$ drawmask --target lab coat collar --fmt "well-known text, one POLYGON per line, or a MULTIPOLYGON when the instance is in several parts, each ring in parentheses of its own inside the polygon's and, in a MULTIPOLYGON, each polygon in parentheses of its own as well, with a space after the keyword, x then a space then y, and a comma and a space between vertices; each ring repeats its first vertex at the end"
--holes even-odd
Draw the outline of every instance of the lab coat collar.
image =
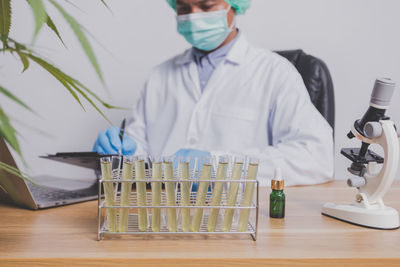
POLYGON ((231 49, 228 53, 226 57, 226 60, 236 64, 241 64, 245 59, 249 44, 242 31, 237 40, 231 49))
POLYGON ((178 56, 175 62, 179 65, 183 65, 191 62, 195 60, 194 59, 192 53, 192 47, 191 49, 187 49, 184 53, 178 56))
MULTIPOLYGON (((248 46, 249 45, 243 33, 241 33, 238 37, 238 38, 228 53, 225 60, 236 64, 240 64, 245 58, 248 46)), ((175 60, 176 64, 181 65, 187 64, 194 61, 193 53, 192 49, 188 49, 175 60)))

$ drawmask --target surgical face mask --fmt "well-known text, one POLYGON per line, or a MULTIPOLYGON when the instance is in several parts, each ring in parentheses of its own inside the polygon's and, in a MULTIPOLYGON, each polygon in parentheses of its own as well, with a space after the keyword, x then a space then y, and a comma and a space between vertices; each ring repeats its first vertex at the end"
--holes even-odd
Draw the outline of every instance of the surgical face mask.
POLYGON ((178 31, 190 44, 198 49, 205 51, 210 51, 215 49, 222 44, 234 27, 234 21, 230 27, 228 27, 228 23, 227 14, 232 6, 229 6, 227 10, 223 10, 188 14, 177 16, 178 31))

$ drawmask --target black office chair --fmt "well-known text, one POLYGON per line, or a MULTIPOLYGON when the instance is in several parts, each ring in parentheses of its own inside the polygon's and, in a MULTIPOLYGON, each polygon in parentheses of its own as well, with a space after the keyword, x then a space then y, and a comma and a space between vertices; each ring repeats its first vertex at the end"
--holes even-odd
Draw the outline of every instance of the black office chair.
POLYGON ((331 126, 334 130, 335 122, 335 110, 334 89, 332 79, 329 71, 326 65, 322 60, 307 54, 300 50, 289 50, 287 51, 277 51, 277 53, 286 58, 291 62, 292 62, 303 78, 305 85, 310 95, 311 101, 331 126))

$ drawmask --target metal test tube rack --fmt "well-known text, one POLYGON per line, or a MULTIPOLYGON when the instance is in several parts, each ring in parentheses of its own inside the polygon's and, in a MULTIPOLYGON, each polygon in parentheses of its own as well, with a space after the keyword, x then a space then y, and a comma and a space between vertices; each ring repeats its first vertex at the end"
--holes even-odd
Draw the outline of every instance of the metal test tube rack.
POLYGON ((155 180, 151 179, 151 169, 146 170, 146 180, 121 180, 121 172, 113 174, 113 180, 99 180, 98 195, 98 240, 102 240, 103 236, 114 235, 194 235, 238 235, 249 234, 255 242, 257 237, 259 206, 259 184, 258 180, 248 180, 244 179, 236 180, 216 180, 214 169, 211 174, 211 179, 207 180, 191 179, 186 180, 178 179, 165 180, 164 177, 160 180, 155 180), (175 183, 175 191, 176 205, 167 205, 166 196, 166 191, 161 191, 161 206, 155 206, 151 205, 152 197, 152 192, 147 189, 146 196, 146 206, 139 206, 137 202, 137 197, 136 186, 133 186, 129 198, 129 206, 120 206, 121 194, 115 193, 115 202, 113 206, 107 206, 102 190, 105 183, 113 183, 116 189, 124 183, 131 183, 134 185, 138 182, 146 182, 146 184, 157 182, 168 183, 175 183), (201 183, 206 181, 212 189, 207 192, 205 206, 196 206, 196 192, 190 192, 190 205, 186 206, 181 205, 180 191, 178 189, 180 183, 201 183), (197 209, 203 209, 203 215, 200 230, 195 232, 184 232, 182 228, 180 217, 180 210, 189 207, 191 215, 197 209), (119 222, 119 209, 129 209, 127 232, 110 232, 107 225, 107 217, 104 212, 108 209, 116 209, 117 223, 119 222), (178 224, 177 232, 169 232, 166 220, 167 209, 175 208, 177 212, 178 224), (212 192, 213 185, 218 182, 224 183, 225 190, 223 191, 220 205, 216 206, 211 206, 212 192), (251 202, 251 206, 240 206, 243 199, 244 187, 250 183, 255 183, 255 196, 251 202), (228 194, 227 189, 231 183, 240 183, 235 206, 226 206, 228 194), (152 208, 161 208, 161 227, 159 232, 153 232, 151 225, 151 212, 152 208), (211 209, 220 209, 218 219, 219 222, 215 231, 209 232, 207 228, 208 214, 211 209), (231 231, 224 231, 222 224, 225 209, 235 209, 231 231), (250 209, 250 215, 246 231, 238 231, 239 212, 244 209, 250 209), (145 231, 140 231, 138 223, 138 209, 148 209, 148 225, 145 231))

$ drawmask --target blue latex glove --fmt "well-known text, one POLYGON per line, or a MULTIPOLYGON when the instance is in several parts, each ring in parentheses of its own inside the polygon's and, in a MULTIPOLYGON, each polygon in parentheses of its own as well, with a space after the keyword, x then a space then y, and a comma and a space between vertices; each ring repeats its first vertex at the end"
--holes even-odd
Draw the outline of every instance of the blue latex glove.
POLYGON ((123 155, 132 155, 135 153, 137 146, 136 142, 128 136, 129 135, 124 134, 122 144, 119 136, 120 128, 113 126, 102 132, 98 136, 98 137, 93 147, 93 152, 97 152, 100 154, 118 154, 120 149, 123 155))
MULTIPOLYGON (((185 158, 190 157, 190 162, 189 166, 191 171, 194 167, 195 161, 195 158, 197 158, 197 168, 200 172, 201 171, 204 161, 205 157, 211 157, 211 156, 210 152, 192 149, 180 149, 173 155, 175 156, 174 161, 175 168, 179 167, 178 166, 179 161, 179 157, 185 158)), ((198 183, 193 183, 192 187, 192 191, 197 191, 198 185, 198 183)), ((209 192, 211 189, 211 187, 209 187, 209 192)))

